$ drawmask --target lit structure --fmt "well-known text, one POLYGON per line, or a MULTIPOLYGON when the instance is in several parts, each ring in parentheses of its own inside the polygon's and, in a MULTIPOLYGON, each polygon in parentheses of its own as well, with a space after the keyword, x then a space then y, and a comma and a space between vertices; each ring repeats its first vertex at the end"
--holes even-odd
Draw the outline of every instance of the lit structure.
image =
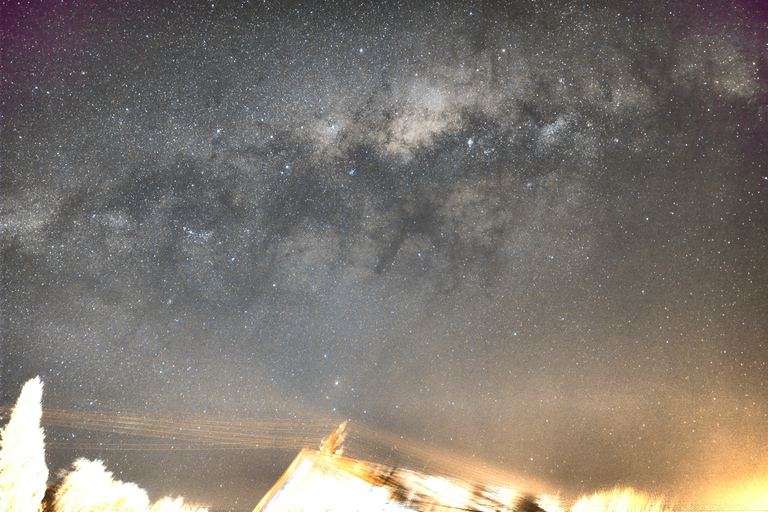
POLYGON ((452 479, 426 475, 413 471, 364 462, 341 456, 345 423, 321 445, 320 451, 303 449, 286 471, 255 508, 253 512, 329 512, 378 511, 385 512, 430 511, 527 512, 545 511, 532 498, 514 489, 496 486, 480 485, 471 485, 452 479))

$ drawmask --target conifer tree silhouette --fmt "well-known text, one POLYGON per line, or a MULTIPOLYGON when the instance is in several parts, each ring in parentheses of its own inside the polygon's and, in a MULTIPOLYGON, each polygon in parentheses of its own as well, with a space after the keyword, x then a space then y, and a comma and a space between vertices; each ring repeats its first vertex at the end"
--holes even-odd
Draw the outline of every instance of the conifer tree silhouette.
POLYGON ((8 423, 0 432, 0 498, 0 512, 39 512, 46 489, 48 470, 45 460, 44 432, 40 425, 42 414, 42 400, 43 384, 39 376, 25 383, 8 423))

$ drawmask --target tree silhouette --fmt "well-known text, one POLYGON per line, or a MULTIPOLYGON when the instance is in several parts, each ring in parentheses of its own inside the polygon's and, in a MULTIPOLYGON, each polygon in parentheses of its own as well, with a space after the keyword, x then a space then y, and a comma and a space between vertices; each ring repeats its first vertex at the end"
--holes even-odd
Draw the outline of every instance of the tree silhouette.
POLYGON ((0 508, 0 512, 37 512, 40 508, 46 489, 48 470, 45 460, 44 432, 40 425, 42 413, 42 398, 43 384, 39 376, 25 383, 7 425, 0 432, 0 508))
POLYGON ((149 508, 149 500, 145 491, 133 483, 126 483, 114 480, 111 472, 107 471, 102 461, 80 458, 73 463, 74 470, 65 474, 54 497, 53 508, 56 512, 92 512, 101 511, 122 512, 146 512, 149 508))

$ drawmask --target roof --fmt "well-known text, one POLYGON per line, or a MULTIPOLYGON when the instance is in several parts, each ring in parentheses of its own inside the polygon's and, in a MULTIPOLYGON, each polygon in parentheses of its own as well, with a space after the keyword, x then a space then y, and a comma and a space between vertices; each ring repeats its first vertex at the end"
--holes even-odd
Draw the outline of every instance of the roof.
POLYGON ((536 503, 535 499, 513 488, 465 483, 455 479, 426 475, 413 471, 359 461, 326 451, 317 451, 305 449, 299 454, 286 471, 255 508, 253 512, 374 511, 391 512, 424 511, 457 511, 461 510, 481 512, 544 511, 536 503))

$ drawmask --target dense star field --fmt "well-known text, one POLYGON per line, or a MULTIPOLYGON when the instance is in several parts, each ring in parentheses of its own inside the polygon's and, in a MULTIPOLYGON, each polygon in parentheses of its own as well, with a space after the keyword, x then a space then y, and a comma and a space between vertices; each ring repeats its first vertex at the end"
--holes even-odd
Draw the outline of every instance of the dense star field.
MULTIPOLYGON (((59 409, 65 419, 47 429, 51 475, 80 455, 101 458, 118 477, 138 483, 153 495, 176 493, 218 509, 250 510, 303 445, 297 440, 221 449, 203 444, 180 451, 148 429, 143 437, 77 428, 78 414, 128 414, 150 422, 175 417, 272 425, 312 424, 311 445, 345 419, 359 429, 500 468, 570 497, 621 484, 696 504, 732 498, 767 483, 768 469, 768 10, 762 2, 584 2, 304 3, 294 2, 64 2, 2 3, 2 337, 0 406, 12 405, 24 381, 39 374, 45 382, 44 408, 59 409)), ((381 461, 401 463, 393 442, 382 442, 381 461)))

